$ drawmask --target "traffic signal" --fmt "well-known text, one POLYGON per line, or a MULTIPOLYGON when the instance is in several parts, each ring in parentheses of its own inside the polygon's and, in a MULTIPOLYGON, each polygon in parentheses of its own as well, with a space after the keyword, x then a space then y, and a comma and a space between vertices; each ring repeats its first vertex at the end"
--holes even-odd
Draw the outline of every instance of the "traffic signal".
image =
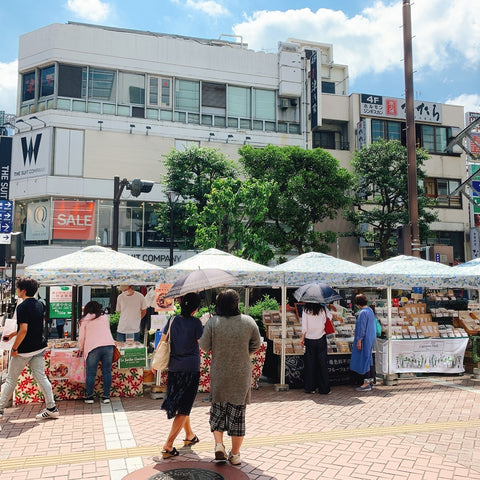
POLYGON ((126 188, 131 191, 132 196, 137 197, 142 193, 149 193, 152 189, 154 182, 150 181, 147 181, 139 179, 134 179, 126 188))

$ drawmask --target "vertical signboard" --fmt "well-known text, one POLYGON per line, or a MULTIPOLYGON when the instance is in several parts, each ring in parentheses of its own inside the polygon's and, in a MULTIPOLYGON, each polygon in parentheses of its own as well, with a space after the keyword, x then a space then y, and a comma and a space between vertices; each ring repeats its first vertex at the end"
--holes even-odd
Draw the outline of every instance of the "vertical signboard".
POLYGON ((321 97, 321 93, 318 87, 318 62, 317 51, 313 51, 312 55, 310 59, 310 79, 311 101, 311 112, 310 117, 312 130, 322 124, 319 121, 319 98, 321 97))
POLYGON ((50 287, 49 308, 49 318, 70 318, 72 314, 72 287, 68 286, 64 286, 60 287, 54 286, 50 287))
POLYGON ((29 203, 27 206, 27 215, 26 234, 25 239, 30 241, 43 240, 49 240, 50 224, 50 204, 47 200, 43 202, 29 203))

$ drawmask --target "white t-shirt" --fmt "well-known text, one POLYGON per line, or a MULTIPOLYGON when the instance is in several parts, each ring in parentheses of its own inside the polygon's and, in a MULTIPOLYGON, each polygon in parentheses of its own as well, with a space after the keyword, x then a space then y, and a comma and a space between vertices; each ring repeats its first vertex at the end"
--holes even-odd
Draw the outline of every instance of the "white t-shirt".
POLYGON ((117 301, 116 310, 120 312, 120 316, 117 331, 124 334, 131 333, 136 333, 140 331, 141 311, 147 309, 147 303, 145 297, 140 293, 135 291, 130 296, 127 290, 118 296, 117 301))
POLYGON ((332 316, 329 310, 327 308, 326 314, 321 310, 318 315, 314 315, 304 310, 302 313, 302 333, 305 333, 305 338, 310 339, 320 339, 325 333, 325 324, 327 315, 331 320, 332 316))

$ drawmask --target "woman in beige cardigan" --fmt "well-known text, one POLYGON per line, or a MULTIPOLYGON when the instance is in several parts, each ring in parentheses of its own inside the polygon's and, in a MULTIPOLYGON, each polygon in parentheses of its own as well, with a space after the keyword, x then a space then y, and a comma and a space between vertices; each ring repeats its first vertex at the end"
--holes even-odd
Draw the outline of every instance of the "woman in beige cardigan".
POLYGON ((239 307, 239 296, 236 291, 229 289, 222 292, 217 296, 215 314, 205 325, 203 334, 200 340, 200 348, 205 351, 212 351, 212 358, 210 372, 210 386, 212 401, 210 413, 210 428, 213 433, 215 441, 215 461, 224 462, 228 459, 233 466, 241 464, 240 449, 245 433, 245 416, 246 404, 250 402, 252 366, 250 356, 254 352, 260 347, 261 343, 258 327, 252 317, 240 314, 239 307), (226 451, 223 443, 223 435, 225 431, 231 437, 232 448, 227 457, 226 451))

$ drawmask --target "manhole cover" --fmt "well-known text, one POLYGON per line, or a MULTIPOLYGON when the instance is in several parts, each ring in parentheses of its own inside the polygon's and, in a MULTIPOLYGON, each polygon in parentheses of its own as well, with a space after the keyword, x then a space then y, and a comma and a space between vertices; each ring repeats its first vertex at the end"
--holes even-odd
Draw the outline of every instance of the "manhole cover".
POLYGON ((215 472, 203 469, 189 468, 179 468, 162 472, 150 477, 146 480, 224 480, 223 476, 215 472))

